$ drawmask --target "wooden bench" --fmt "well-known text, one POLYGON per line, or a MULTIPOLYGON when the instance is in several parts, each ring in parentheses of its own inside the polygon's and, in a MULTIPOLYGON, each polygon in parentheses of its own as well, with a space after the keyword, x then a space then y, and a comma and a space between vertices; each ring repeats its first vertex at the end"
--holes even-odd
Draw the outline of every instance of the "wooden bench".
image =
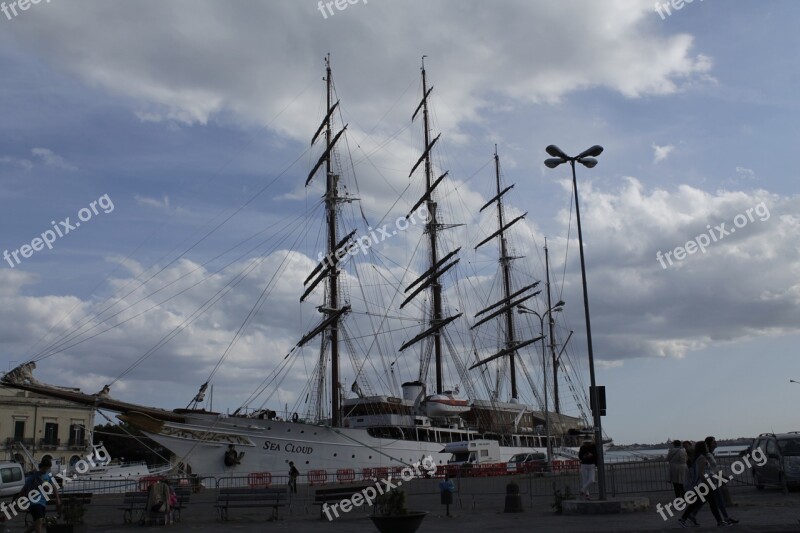
POLYGON ((349 500, 354 494, 359 493, 369 487, 374 487, 374 484, 360 484, 358 485, 350 485, 331 488, 317 489, 315 493, 314 504, 320 506, 320 517, 324 518, 323 507, 326 504, 340 503, 343 500, 349 500))
POLYGON ((174 488, 178 501, 177 505, 172 508, 175 513, 174 517, 176 521, 181 522, 181 512, 190 502, 192 491, 191 486, 178 486, 174 488))
POLYGON ((278 508, 287 506, 288 498, 288 488, 220 488, 218 494, 216 506, 221 520, 227 520, 229 508, 272 508, 272 515, 270 519, 274 520, 278 518, 278 508))
POLYGON ((129 524, 133 523, 133 517, 134 513, 138 514, 137 522, 143 520, 147 510, 146 507, 148 499, 148 492, 137 491, 135 492, 125 492, 122 506, 118 509, 123 511, 123 521, 125 524, 129 524))
MULTIPOLYGON (((127 524, 133 523, 134 519, 134 513, 137 513, 137 522, 143 521, 149 513, 146 507, 149 497, 149 492, 136 491, 138 492, 127 492, 124 494, 123 505, 119 509, 123 511, 123 522, 127 524)), ((178 486, 174 488, 178 501, 177 505, 171 508, 171 511, 175 513, 174 517, 176 521, 181 521, 181 511, 187 506, 190 501, 191 493, 191 487, 178 486)))
MULTIPOLYGON (((74 517, 76 525, 83 524, 82 518, 85 513, 85 507, 91 504, 92 498, 92 493, 67 492, 65 493, 59 492, 59 496, 62 504, 62 516, 74 517)), ((48 506, 56 507, 56 501, 54 496, 50 496, 47 502, 48 506)), ((28 525, 30 514, 30 510, 28 510, 25 516, 25 525, 28 525)))

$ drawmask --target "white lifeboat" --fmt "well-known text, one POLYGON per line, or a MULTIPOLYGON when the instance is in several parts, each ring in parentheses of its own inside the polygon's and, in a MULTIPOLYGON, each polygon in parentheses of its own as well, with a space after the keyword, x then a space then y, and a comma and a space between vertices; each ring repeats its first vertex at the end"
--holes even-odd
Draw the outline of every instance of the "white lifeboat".
POLYGON ((425 406, 426 414, 430 417, 442 417, 455 416, 461 413, 468 412, 470 408, 468 400, 456 398, 452 393, 448 391, 443 394, 429 396, 425 400, 425 406))

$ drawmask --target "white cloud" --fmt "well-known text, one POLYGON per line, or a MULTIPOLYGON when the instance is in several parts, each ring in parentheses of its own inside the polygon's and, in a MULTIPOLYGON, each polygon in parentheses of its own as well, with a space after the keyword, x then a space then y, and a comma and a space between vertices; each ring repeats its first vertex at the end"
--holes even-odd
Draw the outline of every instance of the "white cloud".
POLYGON ((0 163, 10 164, 14 165, 18 165, 22 167, 26 171, 30 171, 33 167, 33 163, 26 159, 20 159, 8 156, 0 157, 0 163))
POLYGON ((662 146, 653 143, 652 147, 654 151, 654 163, 658 163, 666 159, 674 150, 675 146, 670 144, 662 146))
MULTIPOLYGON (((684 184, 674 189, 647 189, 638 179, 627 178, 614 188, 600 188, 588 181, 581 191, 592 303, 594 334, 595 349, 604 368, 617 368, 624 360, 639 357, 684 357, 711 344, 732 343, 756 336, 796 332, 800 321, 800 216, 800 198, 780 197, 762 190, 706 192, 684 184), (706 225, 727 221, 763 201, 769 206, 771 218, 751 223, 726 239, 664 271, 656 259, 656 252, 674 249, 706 230, 706 225)), ((299 338, 319 320, 314 296, 307 305, 297 304, 304 280, 317 261, 296 253, 276 252, 262 259, 239 286, 124 380, 128 391, 150 391, 168 406, 187 402, 226 348, 268 280, 274 280, 267 304, 262 307, 214 381, 232 408, 284 359, 299 338)), ((181 323, 255 259, 238 261, 216 273, 185 259, 172 264, 153 281, 119 301, 113 312, 134 306, 114 319, 118 327, 52 358, 39 368, 45 378, 69 384, 73 378, 91 392, 99 389, 181 323), (155 296, 146 296, 158 288, 164 289, 155 296), (204 279, 195 289, 182 290, 204 279)), ((22 292, 37 280, 21 271, 1 269, 0 276, 4 305, 0 312, 0 331, 8 353, 29 355, 30 340, 63 333, 102 308, 101 302, 66 296, 28 296, 22 292), (57 322, 75 307, 68 320, 57 322)), ((347 263, 342 283, 353 288, 352 268, 358 267, 366 293, 351 289, 356 307, 364 298, 380 308, 394 299, 392 315, 400 313, 392 290, 415 276, 402 266, 372 266, 360 255, 347 263)), ((490 276, 473 276, 470 270, 461 270, 461 291, 449 286, 446 297, 468 315, 484 304, 493 282, 490 276)), ((283 401, 290 404, 300 397, 308 375, 302 365, 313 365, 319 347, 315 340, 283 382, 283 401)), ((573 231, 562 298, 569 303, 581 301, 576 239, 573 231)), ((403 330, 381 336, 381 344, 396 348, 420 329, 414 321, 385 324, 385 330, 403 330)), ((375 323, 357 312, 348 317, 347 330, 358 338, 357 345, 369 344, 375 323)), ((581 322, 582 306, 570 304, 559 319, 559 326, 582 334, 581 322)), ((404 236, 398 235, 381 244, 380 253, 399 260, 405 254, 404 236)), ((470 249, 489 229, 475 225, 454 237, 470 249)), ((530 251, 542 238, 534 225, 520 232, 519 249, 530 251)), ((552 265, 561 265, 567 246, 566 239, 549 239, 552 265)), ((111 282, 111 289, 128 291, 136 285, 128 274, 111 282)), ((147 270, 128 259, 124 268, 133 275, 147 270)), ((403 311, 412 318, 423 305, 424 298, 403 311)), ((452 327, 454 343, 463 342, 458 332, 465 327, 461 321, 452 327)), ((114 393, 130 400, 141 401, 119 386, 114 393)), ((381 374, 380 357, 376 357, 368 371, 381 374)), ((492 340, 495 332, 481 331, 481 340, 492 340)), ((567 209, 559 215, 565 227, 570 221, 567 209)), ((352 379, 344 369, 343 380, 352 379)), ((490 349, 482 341, 480 351, 490 349)))
MULTIPOLYGON (((586 242, 586 255, 592 260, 588 275, 592 298, 603 311, 593 322, 593 332, 605 346, 603 353, 615 354, 615 359, 646 356, 667 356, 680 357, 713 343, 732 342, 756 335, 796 332, 800 294, 796 273, 800 271, 800 220, 791 214, 800 211, 800 197, 778 197, 763 190, 707 192, 684 184, 673 190, 647 189, 637 179, 627 178, 614 190, 602 190, 590 183, 582 186, 583 222, 591 237, 586 242), (725 221, 729 229, 735 216, 762 203, 768 206, 771 216, 763 222, 759 216, 741 229, 708 247, 706 253, 696 253, 664 270, 656 259, 656 252, 670 251, 725 221)), ((553 257, 563 253, 564 239, 552 241, 553 257)), ((570 242, 571 259, 574 265, 577 242, 570 242)), ((570 220, 566 209, 559 217, 564 225, 570 220)))
POLYGON ((69 163, 62 157, 56 154, 52 150, 45 148, 33 148, 31 151, 32 155, 38 158, 47 166, 58 168, 65 170, 74 171, 78 168, 69 163))
POLYGON ((165 194, 162 199, 157 199, 138 195, 134 195, 134 199, 139 206, 146 206, 166 210, 168 211, 170 208, 169 196, 165 194))
POLYGON ((556 102, 569 93, 595 87, 607 88, 630 98, 674 93, 710 72, 711 59, 693 52, 693 38, 685 33, 667 36, 651 24, 652 5, 619 0, 599 4, 543 3, 515 0, 497 4, 479 0, 464 0, 454 7, 451 2, 422 0, 380 3, 324 21, 313 2, 272 2, 253 5, 226 5, 210 0, 173 0, 168 10, 159 5, 74 0, 69 6, 52 5, 47 11, 11 29, 34 50, 88 82, 130 97, 141 104, 136 114, 145 121, 163 119, 202 124, 219 111, 230 111, 245 123, 271 124, 276 130, 302 140, 317 120, 318 91, 303 92, 310 80, 318 80, 323 55, 333 49, 333 66, 350 113, 364 126, 375 125, 418 71, 420 55, 427 54, 437 92, 448 104, 437 113, 443 130, 452 131, 465 120, 477 120, 489 93, 499 93, 519 101, 556 102), (132 18, 151 22, 120 33, 112 29, 132 18), (421 10, 438 23, 434 33, 418 23, 421 10), (393 42, 390 54, 365 53, 369 48, 393 42), (531 53, 531 50, 558 50, 560 54, 531 53), (561 31, 563 22, 569 21, 572 32, 561 31))

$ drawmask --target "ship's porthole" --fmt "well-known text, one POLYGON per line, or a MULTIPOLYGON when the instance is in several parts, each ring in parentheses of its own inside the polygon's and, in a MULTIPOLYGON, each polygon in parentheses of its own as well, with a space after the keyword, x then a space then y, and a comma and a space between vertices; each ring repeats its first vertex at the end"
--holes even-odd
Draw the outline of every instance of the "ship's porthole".
POLYGON ((303 434, 304 432, 304 430, 301 430, 300 433, 303 434))
POLYGON ((309 461, 306 461, 305 464, 308 465, 309 463, 309 461))
POLYGON ((369 459, 372 459, 372 456, 369 456, 369 459))
POLYGON ((351 457, 352 459, 356 459, 354 458, 357 456, 353 455, 351 457))
POLYGON ((334 453, 333 456, 336 457, 337 457, 337 453, 334 453))
POLYGON ((271 430, 271 427, 267 427, 267 430, 271 430))

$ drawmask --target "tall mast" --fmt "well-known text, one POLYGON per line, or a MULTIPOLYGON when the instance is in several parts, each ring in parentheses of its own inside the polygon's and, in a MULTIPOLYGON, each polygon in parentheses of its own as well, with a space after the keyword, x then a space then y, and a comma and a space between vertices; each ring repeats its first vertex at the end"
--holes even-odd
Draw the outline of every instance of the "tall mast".
POLYGON ((412 117, 412 122, 421 109, 423 117, 425 151, 410 171, 409 177, 413 174, 420 164, 424 162, 425 180, 426 187, 424 195, 413 207, 409 216, 424 202, 429 216, 424 230, 429 235, 430 257, 430 266, 424 274, 406 288, 407 292, 422 281, 421 286, 405 299, 401 307, 407 303, 424 288, 430 287, 432 294, 432 315, 429 328, 403 345, 400 350, 404 350, 413 344, 433 335, 436 382, 436 391, 438 395, 444 391, 443 378, 442 336, 444 327, 458 318, 461 314, 446 319, 443 314, 442 287, 439 278, 459 261, 459 258, 445 265, 458 251, 452 252, 440 260, 437 239, 439 230, 454 226, 440 224, 437 215, 437 204, 433 198, 433 191, 449 173, 446 172, 434 180, 431 156, 432 150, 439 137, 430 140, 430 128, 428 102, 433 87, 428 87, 423 55, 421 71, 423 90, 423 97, 412 117))
MULTIPOLYGON (((430 219, 426 228, 429 236, 430 248, 430 266, 436 265, 438 261, 437 235, 438 231, 437 224, 436 202, 432 199, 432 175, 431 150, 426 149, 425 158, 425 168, 426 190, 428 197, 426 204, 430 219)), ((442 349, 441 330, 434 332, 434 348, 436 383, 436 394, 442 394, 443 388, 442 349)), ((439 324, 442 318, 441 285, 438 279, 432 283, 433 301, 433 313, 432 324, 439 324)), ((430 144, 430 130, 427 96, 423 100, 424 143, 427 148, 430 144)), ((421 70, 423 87, 423 95, 427 94, 427 80, 423 57, 421 70)))
MULTIPOLYGON (((318 170, 324 165, 326 176, 326 190, 324 198, 326 211, 327 241, 327 255, 305 280, 306 290, 301 297, 302 302, 324 280, 327 284, 327 300, 325 305, 317 309, 326 316, 321 324, 301 339, 296 346, 301 346, 320 333, 326 334, 330 342, 331 358, 331 425, 337 427, 341 425, 341 392, 339 384, 339 332, 338 327, 342 316, 351 310, 348 304, 339 309, 338 265, 343 249, 349 245, 354 231, 340 241, 337 238, 337 209, 338 203, 349 200, 338 196, 338 184, 339 176, 334 172, 333 159, 335 145, 347 128, 346 124, 334 137, 332 124, 334 112, 340 102, 333 103, 332 72, 329 53, 325 60, 326 66, 326 76, 327 114, 312 140, 313 145, 324 128, 326 149, 308 176, 306 186, 310 183, 318 170)), ((320 369, 324 368, 323 360, 321 360, 320 369)), ((319 357, 324 358, 325 352, 319 357)))
MULTIPOLYGON (((553 390, 554 406, 555 412, 560 414, 560 407, 558 387, 558 359, 555 348, 554 325, 554 320, 551 313, 548 313, 550 348, 552 357, 553 375, 553 390)), ((552 309, 551 294, 549 263, 549 256, 546 237, 544 247, 546 266, 546 281, 547 301, 548 309, 552 309)), ((543 379, 547 379, 546 375, 543 379)))
MULTIPOLYGON (((512 259, 508 256, 507 249, 507 241, 505 236, 504 225, 504 213, 500 186, 500 163, 497 151, 497 145, 495 145, 494 161, 495 159, 496 193, 498 196, 498 219, 500 231, 499 237, 500 245, 500 257, 499 259, 502 271, 503 283, 503 295, 504 299, 509 299, 511 292, 511 282, 510 263, 512 259)), ((513 348, 515 344, 514 317, 514 308, 508 308, 505 313, 506 330, 505 333, 506 340, 505 341, 506 348, 513 348)), ((511 386, 511 400, 518 399, 515 361, 516 349, 509 354, 509 363, 511 386)))
POLYGON ((490 241, 497 236, 499 240, 499 260, 502 274, 503 290, 502 299, 476 314, 475 318, 490 311, 495 311, 473 324, 472 329, 496 317, 503 316, 505 324, 505 343, 504 348, 492 356, 474 365, 473 368, 501 357, 508 356, 510 373, 511 389, 511 401, 515 403, 518 399, 518 394, 515 361, 517 350, 534 342, 540 338, 519 342, 515 339, 514 314, 516 306, 540 293, 541 291, 531 293, 527 292, 536 287, 538 282, 512 293, 511 263, 516 257, 509 256, 506 232, 512 225, 523 219, 525 215, 519 216, 510 222, 506 223, 504 213, 502 197, 512 189, 514 184, 501 190, 500 175, 500 162, 496 144, 494 158, 495 169, 496 195, 480 209, 482 211, 496 202, 498 214, 498 229, 474 248, 476 249, 490 241))
MULTIPOLYGON (((337 219, 336 201, 338 196, 338 176, 333 174, 332 167, 332 120, 328 119, 326 129, 326 194, 325 199, 328 235, 327 251, 329 255, 335 251, 337 240, 337 229, 336 225, 337 219)), ((339 353, 338 324, 338 316, 332 322, 329 327, 331 350, 331 423, 333 427, 338 427, 340 423, 339 353)), ((330 310, 338 310, 338 268, 330 268, 328 272, 328 286, 329 306, 330 310)), ((330 54, 326 58, 326 73, 327 111, 331 112, 332 100, 332 72, 330 62, 330 54)))

